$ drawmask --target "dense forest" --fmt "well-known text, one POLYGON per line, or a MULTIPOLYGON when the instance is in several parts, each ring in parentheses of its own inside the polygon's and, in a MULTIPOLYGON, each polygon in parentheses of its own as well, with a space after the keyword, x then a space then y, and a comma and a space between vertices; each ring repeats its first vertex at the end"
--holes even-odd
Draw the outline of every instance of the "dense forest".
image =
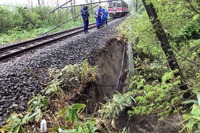
MULTIPOLYGON (((123 94, 119 93, 114 94, 113 99, 105 99, 108 101, 102 105, 98 112, 90 116, 83 115, 84 104, 75 103, 64 108, 55 116, 51 111, 47 111, 49 99, 46 96, 38 95, 29 101, 29 108, 26 115, 14 114, 8 119, 7 124, 0 131, 9 131, 19 133, 30 131, 35 127, 29 124, 38 123, 44 115, 53 121, 51 130, 54 131, 75 133, 106 132, 130 132, 128 125, 132 117, 138 116, 143 117, 156 116, 155 121, 161 122, 172 116, 178 119, 178 129, 181 133, 200 133, 200 39, 200 0, 140 0, 133 0, 134 6, 131 13, 123 23, 117 28, 122 39, 130 41, 132 45, 134 62, 134 67, 126 88, 123 94), (117 119, 126 109, 129 118, 126 125, 123 129, 117 130, 110 126, 112 121, 117 119), (150 7, 156 12, 156 18, 148 14, 150 7), (158 34, 165 35, 167 42, 162 43, 158 34), (170 61, 175 61, 171 64, 178 67, 171 67, 170 61), (187 86, 186 89, 182 89, 182 86, 187 86), (47 116, 47 112, 52 115, 47 116), (168 47, 168 51, 165 51, 168 47), (171 54, 166 54, 168 52, 171 54)), ((53 27, 62 23, 79 13, 80 7, 70 10, 60 10, 50 14, 53 8, 40 6, 31 8, 19 7, 12 8, 8 7, 0 7, 0 29, 1 33, 0 38, 0 44, 32 38, 49 30, 53 27)), ((83 63, 75 65, 68 65, 60 71, 52 70, 51 73, 54 78, 49 84, 46 89, 46 94, 62 99, 65 94, 59 86, 62 81, 69 83, 76 77, 82 85, 77 87, 79 88, 94 80, 98 72, 95 67, 89 66, 88 62, 84 61, 83 63), (68 77, 61 75, 68 72, 68 77), (91 75, 88 77, 88 72, 91 75)), ((58 30, 74 27, 82 24, 81 18, 77 18, 73 23, 68 23, 58 30)))

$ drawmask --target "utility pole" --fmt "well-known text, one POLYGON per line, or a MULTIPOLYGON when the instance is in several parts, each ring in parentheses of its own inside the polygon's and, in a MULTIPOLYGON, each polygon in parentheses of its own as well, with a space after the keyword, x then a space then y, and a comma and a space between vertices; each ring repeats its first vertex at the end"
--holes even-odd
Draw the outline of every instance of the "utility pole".
MULTIPOLYGON (((160 41, 161 46, 167 58, 169 65, 172 71, 173 70, 177 70, 179 71, 174 74, 175 78, 176 77, 180 76, 181 78, 181 84, 180 89, 183 90, 189 90, 188 85, 183 83, 183 76, 177 61, 175 56, 170 45, 167 37, 161 23, 158 18, 157 13, 152 3, 148 4, 147 6, 146 1, 147 0, 142 0, 143 3, 147 13, 150 19, 157 36, 159 41, 160 41)), ((189 91, 183 94, 185 95, 182 97, 186 98, 189 98, 191 95, 189 91)))
MULTIPOLYGON (((73 17, 77 16, 76 15, 76 5, 75 7, 76 3, 76 0, 73 0, 73 8, 72 6, 73 13, 73 17)), ((73 20, 76 21, 76 19, 73 20)))
POLYGON ((138 0, 135 0, 135 9, 137 13, 138 10, 138 0))

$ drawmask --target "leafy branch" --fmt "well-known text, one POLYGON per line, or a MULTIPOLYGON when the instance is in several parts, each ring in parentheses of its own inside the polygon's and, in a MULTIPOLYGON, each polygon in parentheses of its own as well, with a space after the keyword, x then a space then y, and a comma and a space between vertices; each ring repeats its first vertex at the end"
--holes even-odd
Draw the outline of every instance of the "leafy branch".
POLYGON ((185 131, 183 130, 188 129, 186 130, 190 132, 199 133, 200 131, 200 92, 196 92, 197 98, 197 100, 188 100, 183 102, 183 104, 187 104, 191 103, 193 104, 191 112, 188 114, 183 115, 183 122, 188 123, 183 127, 182 131, 185 131))

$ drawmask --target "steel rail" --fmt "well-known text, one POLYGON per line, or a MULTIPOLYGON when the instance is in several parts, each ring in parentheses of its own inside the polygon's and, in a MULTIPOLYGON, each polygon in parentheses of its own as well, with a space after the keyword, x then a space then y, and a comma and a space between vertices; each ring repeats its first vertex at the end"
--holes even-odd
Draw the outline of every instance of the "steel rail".
MULTIPOLYGON (((56 41, 63 40, 61 39, 67 38, 80 33, 83 32, 83 26, 81 26, 76 28, 63 31, 51 34, 44 36, 39 37, 34 39, 32 39, 25 41, 17 43, 10 45, 4 46, 0 48, 0 62, 4 61, 12 57, 16 56, 25 52, 27 52, 43 46, 46 45, 50 44, 56 41)), ((95 27, 95 23, 91 23, 93 24, 90 24, 89 29, 91 29, 95 27)), ((107 20, 110 21, 111 21, 111 19, 107 20)))

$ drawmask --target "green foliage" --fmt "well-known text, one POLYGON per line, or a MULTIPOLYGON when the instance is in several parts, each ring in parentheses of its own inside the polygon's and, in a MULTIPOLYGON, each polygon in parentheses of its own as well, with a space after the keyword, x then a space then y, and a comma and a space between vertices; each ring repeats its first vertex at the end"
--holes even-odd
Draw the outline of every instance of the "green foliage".
POLYGON ((89 118, 87 118, 87 120, 83 122, 80 122, 75 125, 74 129, 64 129, 64 130, 60 128, 58 129, 60 132, 61 133, 95 133, 96 129, 97 130, 96 126, 96 122, 93 120, 89 118))
POLYGON ((57 78, 54 78, 46 88, 46 94, 49 94, 53 96, 56 95, 61 98, 63 98, 65 93, 64 92, 61 88, 60 86, 60 82, 61 83, 63 82, 61 81, 56 77, 57 78))
POLYGON ((177 41, 184 41, 184 39, 188 39, 186 40, 193 39, 200 39, 200 24, 195 22, 197 21, 195 20, 196 21, 192 21, 186 25, 182 30, 181 28, 180 34, 179 32, 178 37, 175 38, 181 39, 177 41))
POLYGON ((183 132, 186 128, 188 132, 190 132, 199 133, 200 131, 200 92, 197 92, 197 100, 188 100, 183 102, 184 104, 193 103, 192 109, 190 113, 191 114, 187 114, 183 115, 183 116, 184 121, 182 122, 186 122, 186 124, 183 128, 182 130, 183 132))
MULTIPOLYGON (((58 97, 63 99, 65 95, 64 90, 65 89, 69 89, 68 91, 83 89, 86 84, 95 80, 96 78, 96 71, 97 73, 96 67, 90 66, 86 59, 85 61, 79 64, 69 65, 60 70, 57 70, 53 69, 49 71, 50 76, 54 77, 53 78, 53 79, 46 88, 46 94, 52 95, 56 95, 58 97)), ((95 122, 91 120, 87 120, 86 122, 82 122, 80 116, 80 111, 86 107, 84 104, 80 104, 76 103, 68 107, 68 106, 64 108, 58 113, 58 117, 64 116, 65 119, 67 123, 71 123, 69 124, 73 127, 63 126, 56 127, 51 130, 56 131, 61 130, 58 132, 66 133, 64 132, 77 133, 82 132, 84 133, 93 132, 96 130, 96 126, 95 128, 96 123, 95 122)))
MULTIPOLYGON (((153 113, 158 114, 163 117, 173 111, 173 106, 179 105, 182 101, 182 94, 185 92, 179 90, 179 79, 174 78, 170 77, 174 74, 170 73, 164 76, 161 80, 161 76, 165 73, 169 71, 168 63, 164 54, 161 48, 149 18, 148 17, 146 11, 144 12, 135 13, 126 19, 126 20, 118 29, 122 35, 129 39, 130 42, 132 42, 133 46, 135 69, 134 77, 132 78, 130 87, 132 88, 135 96, 134 98, 136 102, 137 106, 132 108, 134 110, 129 112, 132 114, 136 114, 140 115, 147 114, 151 114, 153 113), (159 82, 156 80, 157 78, 159 82), (170 78, 163 78, 168 77, 170 78)), ((195 1, 190 1, 180 0, 176 1, 172 0, 164 1, 166 0, 147 0, 147 4, 148 3, 152 2, 158 14, 158 18, 161 22, 162 26, 166 33, 170 44, 175 55, 181 70, 183 74, 183 79, 184 83, 188 85, 191 90, 197 90, 200 86, 199 79, 200 81, 199 72, 200 65, 199 58, 200 52, 199 42, 200 44, 199 32, 199 23, 200 17, 198 12, 200 11, 199 6, 199 2, 195 1)))
POLYGON ((175 78, 174 76, 174 72, 169 72, 164 74, 162 78, 162 82, 158 82, 157 80, 150 82, 145 80, 143 76, 135 74, 136 75, 132 77, 130 86, 131 90, 124 94, 115 94, 112 100, 108 100, 108 102, 102 106, 102 107, 99 111, 102 117, 107 118, 114 118, 118 117, 119 113, 124 110, 125 107, 131 107, 134 103, 135 105, 132 110, 129 111, 129 114, 132 115, 156 114, 161 118, 164 116, 169 115, 172 111, 173 113, 173 107, 174 107, 180 104, 182 100, 182 96, 184 92, 180 91, 178 87, 180 83, 179 78, 175 78))
POLYGON ((96 126, 96 122, 93 120, 89 118, 90 119, 85 120, 87 121, 85 122, 78 123, 75 127, 76 131, 75 133, 95 133, 96 129, 97 130, 96 126))
MULTIPOLYGON (((95 80, 96 72, 96 67, 89 66, 89 64, 86 60, 79 64, 71 65, 67 65, 65 68, 60 71, 54 71, 56 70, 51 71, 51 74, 55 77, 46 89, 46 93, 54 95, 61 96, 60 94, 65 95, 62 89, 60 86, 61 83, 68 83, 70 87, 84 87, 87 83, 95 80), (77 80, 78 84, 74 82, 77 80), (59 87, 59 89, 56 88, 59 87)), ((38 95, 31 99, 28 103, 29 108, 28 109, 25 116, 24 117, 20 114, 15 114, 10 117, 7 121, 7 124, 0 129, 3 133, 7 131, 15 133, 24 133, 25 131, 24 127, 33 117, 36 122, 38 122, 42 118, 46 117, 51 118, 55 118, 52 113, 52 112, 47 110, 50 105, 49 104, 49 99, 45 96, 38 94, 38 95), (48 112, 49 114, 46 113, 48 112)), ((80 111, 84 109, 87 106, 84 104, 76 103, 64 108, 59 112, 58 117, 64 116, 65 119, 67 123, 71 125, 72 126, 58 126, 63 128, 64 130, 61 132, 70 132, 77 133, 81 132, 86 133, 92 132, 93 133, 96 131, 96 123, 91 119, 87 119, 87 120, 83 122, 82 120, 83 120, 80 116, 80 111)), ((59 128, 55 127, 56 128, 52 128, 52 131, 58 131, 59 128)), ((58 122, 57 119, 54 121, 58 122)), ((60 98, 62 97, 57 97, 60 98)))
POLYGON ((17 14, 15 15, 11 12, 13 11, 8 10, 10 9, 5 7, 0 7, 0 25, 1 25, 0 29, 1 33, 6 31, 10 28, 11 29, 12 27, 13 29, 16 21, 16 23, 20 24, 19 20, 17 18, 15 22, 12 21, 14 17, 15 19, 17 15, 17 14))
POLYGON ((31 99, 28 103, 29 107, 27 112, 25 116, 24 116, 21 114, 11 114, 11 115, 6 121, 6 125, 1 128, 0 131, 3 133, 9 131, 7 132, 16 133, 25 133, 25 131, 24 126, 34 117, 37 122, 42 118, 43 114, 42 110, 43 111, 46 110, 48 105, 48 98, 39 94, 37 96, 31 99))
POLYGON ((39 119, 40 121, 43 115, 43 111, 47 109, 48 105, 48 98, 45 96, 43 96, 39 94, 37 96, 33 98, 28 102, 29 108, 28 107, 28 112, 32 113, 32 115, 30 116, 35 117, 35 119, 38 123, 39 119))
POLYGON ((183 92, 179 90, 178 86, 179 86, 180 83, 179 78, 175 78, 174 76, 174 72, 169 72, 164 74, 162 78, 162 82, 154 81, 152 83, 145 80, 142 75, 136 75, 132 78, 130 86, 133 90, 131 91, 133 92, 135 96, 134 98, 137 106, 133 107, 133 111, 128 112, 131 114, 143 115, 144 114, 158 114, 160 117, 165 116, 169 114, 173 111, 173 107, 181 103, 182 97, 183 92))
MULTIPOLYGON (((15 7, 10 8, 8 7, 0 7, 0 21, 2 26, 0 28, 2 28, 0 31, 5 32, 15 29, 17 26, 20 30, 25 29, 27 30, 37 28, 47 25, 49 25, 48 22, 49 24, 48 18, 49 16, 48 11, 49 13, 52 9, 48 7, 39 7, 29 8, 19 7, 21 6, 13 8, 15 7)), ((51 14, 50 17, 57 15, 55 14, 51 14)), ((54 25, 56 24, 54 23, 53 23, 49 22, 54 25)), ((61 18, 65 19, 67 18, 63 17, 61 18)), ((64 14, 64 13, 65 12, 61 13, 64 14)))
POLYGON ((96 77, 96 73, 97 71, 96 67, 90 66, 87 60, 86 60, 79 64, 69 65, 65 66, 62 70, 57 72, 56 70, 53 70, 49 73, 52 75, 53 73, 54 77, 54 78, 49 84, 46 88, 46 94, 55 95, 55 94, 60 97, 63 97, 64 95, 63 89, 65 89, 69 88, 72 89, 82 88, 83 87, 89 82, 95 81, 96 77), (61 85, 65 85, 67 88, 63 88, 61 88, 61 85))
MULTIPOLYGON (((197 1, 187 1, 183 0, 175 1, 171 0, 167 1, 162 0, 156 1, 158 0, 149 0, 147 3, 152 2, 154 5, 158 14, 158 18, 161 22, 163 28, 168 36, 170 44, 175 52, 177 60, 182 71, 185 77, 191 79, 188 79, 190 84, 192 77, 194 83, 195 81, 199 86, 198 79, 195 79, 197 73, 199 73, 199 65, 200 63, 198 59, 199 49, 198 45, 200 40, 199 37, 199 25, 200 15, 195 11, 199 11, 199 5, 197 1)), ((164 55, 154 31, 151 23, 145 11, 140 14, 135 13, 131 16, 118 28, 121 33, 128 38, 134 44, 133 48, 135 52, 142 54, 151 61, 155 61, 162 66, 167 64, 165 55, 164 55)), ((154 73, 158 73, 155 70, 154 73)), ((143 62, 140 63, 143 64, 143 62)))
POLYGON ((70 128, 70 130, 68 127, 58 128, 57 130, 62 133, 93 133, 97 130, 96 126, 96 122, 93 119, 89 118, 88 118, 84 121, 79 121, 81 120, 80 115, 80 111, 84 109, 86 107, 85 104, 75 103, 71 105, 71 106, 63 108, 60 112, 59 111, 58 117, 60 117, 64 115, 66 121, 71 123, 72 125, 73 123, 73 129, 70 128))
POLYGON ((66 121, 68 121, 72 123, 72 125, 75 121, 79 121, 80 119, 78 114, 80 110, 84 109, 86 106, 84 104, 80 104, 76 103, 68 107, 63 108, 60 112, 59 111, 58 117, 63 116, 65 113, 65 117, 66 121))
POLYGON ((133 94, 133 92, 129 92, 124 94, 123 95, 119 93, 118 94, 114 94, 113 99, 107 99, 107 103, 106 104, 102 104, 102 106, 100 110, 98 111, 101 115, 101 117, 106 118, 116 118, 118 117, 120 112, 124 110, 125 108, 130 106, 132 104, 132 100, 134 100, 132 96, 133 94))
POLYGON ((11 114, 11 116, 7 119, 6 123, 8 123, 0 129, 0 130, 2 133, 6 132, 17 133, 25 133, 24 125, 28 123, 30 121, 31 117, 29 114, 28 114, 23 117, 22 114, 11 114))
POLYGON ((35 38, 39 35, 40 35, 48 30, 48 28, 41 28, 30 30, 32 31, 26 30, 22 30, 18 27, 15 28, 11 30, 7 31, 7 33, 4 33, 0 35, 0 44, 4 44, 12 42, 18 42, 23 40, 32 39, 30 38, 35 38))

